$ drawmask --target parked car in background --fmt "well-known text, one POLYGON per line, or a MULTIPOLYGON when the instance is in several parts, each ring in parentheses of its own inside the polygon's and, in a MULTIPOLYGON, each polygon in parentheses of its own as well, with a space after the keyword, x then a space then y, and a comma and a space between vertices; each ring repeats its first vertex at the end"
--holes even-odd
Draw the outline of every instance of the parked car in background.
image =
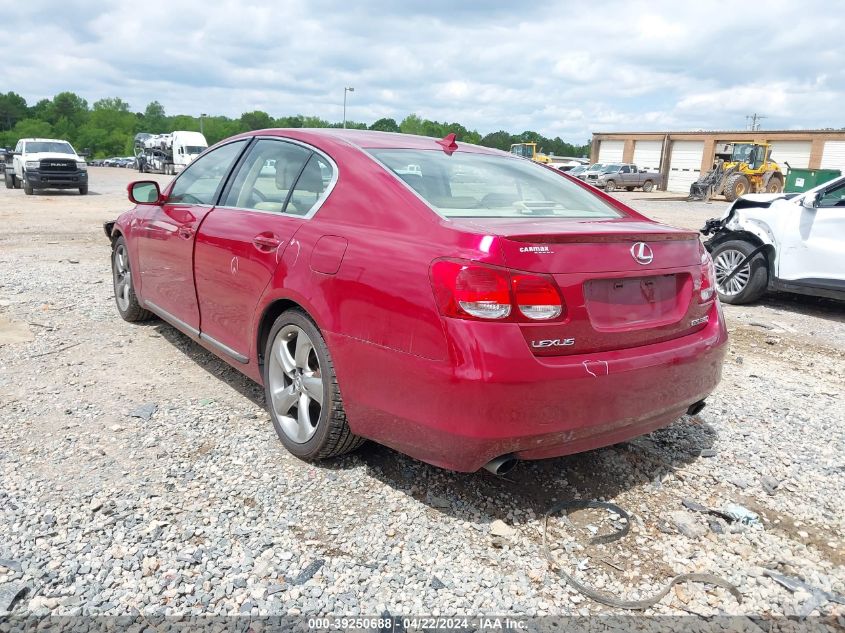
POLYGON ((569 169, 561 169, 561 171, 565 171, 571 176, 577 177, 588 170, 589 166, 584 165, 579 166, 569 169))
POLYGON ((156 181, 137 181, 128 188, 135 207, 104 226, 112 245, 113 281, 118 313, 129 322, 158 316, 262 385, 275 431, 290 452, 306 460, 340 455, 371 439, 430 463, 453 470, 506 472, 518 459, 542 459, 617 443, 668 424, 685 413, 697 413, 718 382, 728 337, 715 292, 712 264, 696 233, 661 225, 565 174, 495 149, 418 136, 338 129, 288 129, 246 133, 221 142, 191 163, 161 191, 156 181), (265 174, 272 159, 274 175, 265 174))
POLYGON ((648 192, 662 183, 662 174, 640 170, 635 164, 608 164, 597 174, 589 176, 587 182, 609 192, 621 187, 631 192, 636 188, 642 188, 643 191, 648 192))
POLYGON ((713 236, 704 244, 714 259, 718 293, 722 301, 733 304, 743 304, 755 301, 767 291, 782 291, 845 300, 845 177, 840 177, 801 194, 752 194, 734 201, 721 218, 708 221, 701 232, 713 236))
POLYGON ((88 181, 87 164, 67 141, 59 139, 26 138, 18 141, 13 156, 13 171, 6 170, 5 183, 6 188, 23 188, 26 195, 31 195, 38 189, 77 189, 82 196, 88 193, 88 181))
POLYGON ((585 171, 582 172, 577 176, 580 180, 587 181, 591 175, 596 175, 604 168, 604 164, 598 163, 594 163, 588 167, 585 171))

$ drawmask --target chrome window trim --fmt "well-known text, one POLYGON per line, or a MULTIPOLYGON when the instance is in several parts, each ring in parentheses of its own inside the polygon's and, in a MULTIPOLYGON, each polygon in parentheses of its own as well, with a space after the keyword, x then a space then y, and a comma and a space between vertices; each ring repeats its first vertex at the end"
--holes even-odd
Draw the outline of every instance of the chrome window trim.
MULTIPOLYGON (((216 208, 231 210, 263 213, 279 217, 297 218, 303 220, 310 220, 330 197, 339 179, 339 169, 336 162, 327 154, 323 151, 309 144, 298 140, 283 136, 275 136, 262 135, 251 137, 256 140, 270 140, 298 145, 307 149, 318 155, 325 160, 332 167, 332 176, 323 194, 322 198, 313 205, 306 214, 302 215, 249 208, 227 206, 220 204, 216 208)), ((233 172, 230 176, 234 177, 237 175, 233 172)))

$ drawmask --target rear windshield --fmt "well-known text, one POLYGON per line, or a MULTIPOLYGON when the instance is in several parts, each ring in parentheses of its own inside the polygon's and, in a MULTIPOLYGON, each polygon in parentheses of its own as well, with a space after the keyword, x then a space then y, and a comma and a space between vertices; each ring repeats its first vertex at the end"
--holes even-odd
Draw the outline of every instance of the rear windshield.
POLYGON ((25 149, 27 153, 52 153, 75 154, 74 150, 68 142, 57 142, 39 141, 37 142, 26 142, 25 149))
POLYGON ((446 217, 526 217, 618 218, 621 214, 591 192, 548 169, 525 159, 482 154, 455 152, 451 156, 441 150, 369 149, 372 155, 405 182, 442 215, 446 217))

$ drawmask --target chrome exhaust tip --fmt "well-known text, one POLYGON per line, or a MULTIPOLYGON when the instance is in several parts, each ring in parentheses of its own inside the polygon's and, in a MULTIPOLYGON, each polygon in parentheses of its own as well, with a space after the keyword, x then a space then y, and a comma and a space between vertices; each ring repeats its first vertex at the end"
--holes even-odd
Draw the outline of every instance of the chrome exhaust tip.
POLYGON ((690 405, 687 411, 687 415, 693 416, 701 412, 705 408, 706 404, 704 400, 702 400, 690 405))
POLYGON ((495 458, 483 466, 484 469, 498 476, 504 475, 511 471, 516 465, 518 460, 512 453, 495 458))

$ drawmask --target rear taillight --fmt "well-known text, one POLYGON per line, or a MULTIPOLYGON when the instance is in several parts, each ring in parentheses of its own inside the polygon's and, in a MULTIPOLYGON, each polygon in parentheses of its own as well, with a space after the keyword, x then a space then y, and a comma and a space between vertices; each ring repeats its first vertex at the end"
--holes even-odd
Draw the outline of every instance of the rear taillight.
POLYGON ((463 317, 467 316, 484 319, 502 319, 508 317, 512 307, 509 288, 509 276, 507 271, 491 267, 445 260, 440 260, 432 266, 432 282, 440 311, 446 316, 463 317))
POLYGON ((559 317, 563 311, 563 302, 560 294, 551 278, 547 276, 512 272, 506 269, 467 261, 439 260, 432 265, 431 272, 432 285, 439 310, 445 316, 460 318, 517 321, 523 317, 530 320, 547 320, 559 317))
POLYGON ((559 293, 553 283, 546 278, 536 275, 512 274, 512 285, 516 304, 520 312, 526 317, 533 320, 549 320, 560 316, 562 309, 562 301, 559 293))
POLYGON ((716 291, 715 271, 713 261, 710 255, 703 245, 700 245, 701 257, 701 270, 700 281, 697 288, 699 303, 706 303, 714 299, 716 291))

